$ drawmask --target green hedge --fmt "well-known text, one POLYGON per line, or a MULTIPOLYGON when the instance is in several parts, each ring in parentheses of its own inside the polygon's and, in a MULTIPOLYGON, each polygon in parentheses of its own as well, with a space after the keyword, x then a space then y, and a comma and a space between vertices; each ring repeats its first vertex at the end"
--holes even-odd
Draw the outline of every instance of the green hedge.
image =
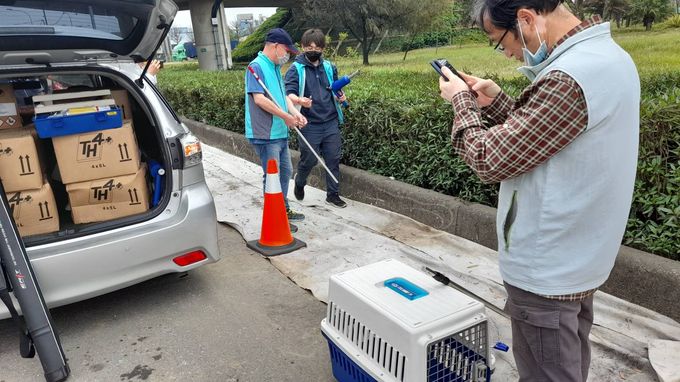
POLYGON ((262 50, 266 34, 270 29, 275 28, 284 27, 291 18, 292 16, 291 12, 286 8, 279 8, 275 14, 265 20, 263 24, 258 27, 256 31, 247 37, 244 41, 240 42, 232 52, 232 60, 236 62, 249 62, 255 58, 260 50, 262 50))
POLYGON ((661 89, 663 78, 647 83, 652 92, 645 94, 641 107, 641 142, 633 206, 625 239, 626 244, 680 260, 680 87, 672 84, 680 84, 680 74, 666 78, 671 88, 665 90, 661 89))
POLYGON ((418 35, 414 38, 401 38, 400 51, 412 50, 430 47, 435 47, 449 45, 461 45, 469 43, 483 43, 488 42, 488 37, 478 28, 472 28, 468 29, 455 29, 447 31, 436 31, 423 33, 418 35))
MULTIPOLYGON (((467 166, 452 151, 449 137, 453 114, 451 108, 439 99, 435 73, 417 73, 398 70, 378 69, 362 73, 362 79, 346 89, 352 103, 347 115, 348 123, 343 127, 344 147, 343 163, 419 186, 487 205, 496 206, 497 186, 483 185, 467 166)), ((680 218, 680 97, 680 73, 643 79, 643 101, 641 107, 641 143, 638 176, 636 183, 634 202, 625 239, 625 244, 680 261, 680 230, 677 223, 680 218)), ((187 117, 238 132, 243 133, 244 72, 200 73, 195 65, 186 65, 176 69, 168 69, 159 77, 160 86, 176 110, 187 117)), ((510 80, 494 78, 509 94, 516 95, 528 82, 522 78, 510 80)))

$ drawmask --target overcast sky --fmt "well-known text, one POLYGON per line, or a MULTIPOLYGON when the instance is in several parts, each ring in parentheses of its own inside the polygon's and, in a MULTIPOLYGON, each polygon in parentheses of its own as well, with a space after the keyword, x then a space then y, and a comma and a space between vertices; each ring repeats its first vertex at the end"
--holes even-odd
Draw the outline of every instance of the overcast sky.
MULTIPOLYGON (((261 14, 267 17, 273 15, 276 11, 276 7, 258 8, 225 8, 228 22, 236 21, 236 14, 246 14, 251 13, 256 19, 260 13, 261 14)), ((174 27, 191 27, 190 11, 180 11, 177 15, 173 24, 174 27)))

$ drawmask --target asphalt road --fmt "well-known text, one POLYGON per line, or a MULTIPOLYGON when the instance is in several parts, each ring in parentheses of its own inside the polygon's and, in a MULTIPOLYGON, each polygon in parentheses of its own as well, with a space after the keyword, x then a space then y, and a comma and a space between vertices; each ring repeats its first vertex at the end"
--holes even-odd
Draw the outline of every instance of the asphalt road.
MULTIPOLYGON (((230 227, 220 226, 219 233, 222 261, 190 272, 186 277, 166 276, 94 299, 51 310, 72 372, 70 381, 188 381, 251 382, 270 381, 313 382, 334 381, 331 372, 327 346, 318 327, 327 307, 291 282, 267 261, 247 248, 240 235, 230 227)), ((0 324, 0 382, 18 382, 45 381, 38 359, 21 359, 18 352, 18 336, 11 320, 2 320, 0 324)))

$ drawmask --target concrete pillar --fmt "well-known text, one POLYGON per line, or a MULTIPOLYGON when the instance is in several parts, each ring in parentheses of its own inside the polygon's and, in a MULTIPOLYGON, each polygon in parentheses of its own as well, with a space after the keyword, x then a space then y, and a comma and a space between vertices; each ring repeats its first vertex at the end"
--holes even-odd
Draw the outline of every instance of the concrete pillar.
POLYGON ((220 43, 223 47, 224 57, 225 57, 224 68, 231 69, 233 65, 232 61, 231 50, 231 46, 229 32, 227 17, 226 16, 224 4, 222 3, 220 6, 218 23, 219 27, 220 37, 220 43))
POLYGON ((211 14, 213 0, 194 0, 189 3, 192 25, 200 69, 212 71, 220 69, 219 56, 223 56, 220 49, 215 43, 215 34, 212 23, 211 14))

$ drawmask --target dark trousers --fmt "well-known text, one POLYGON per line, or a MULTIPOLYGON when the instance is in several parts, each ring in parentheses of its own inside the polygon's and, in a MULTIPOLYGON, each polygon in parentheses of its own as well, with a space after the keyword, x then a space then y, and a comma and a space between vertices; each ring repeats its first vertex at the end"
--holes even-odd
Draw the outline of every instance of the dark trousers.
POLYGON ((505 310, 511 317, 513 344, 512 349, 521 381, 545 381, 586 382, 591 356, 590 352, 589 335, 593 322, 593 294, 582 301, 569 302, 548 299, 504 283, 508 294, 505 310))
MULTIPOLYGON (((342 154, 342 146, 341 135, 337 119, 332 121, 321 124, 309 124, 302 129, 301 132, 315 150, 323 159, 326 165, 337 179, 340 180, 340 174, 339 167, 342 154)), ((301 155, 295 179, 295 183, 298 187, 302 187, 306 185, 308 176, 318 161, 311 151, 303 141, 299 138, 299 146, 301 155)), ((326 190, 328 195, 339 193, 339 185, 326 173, 326 190)))

